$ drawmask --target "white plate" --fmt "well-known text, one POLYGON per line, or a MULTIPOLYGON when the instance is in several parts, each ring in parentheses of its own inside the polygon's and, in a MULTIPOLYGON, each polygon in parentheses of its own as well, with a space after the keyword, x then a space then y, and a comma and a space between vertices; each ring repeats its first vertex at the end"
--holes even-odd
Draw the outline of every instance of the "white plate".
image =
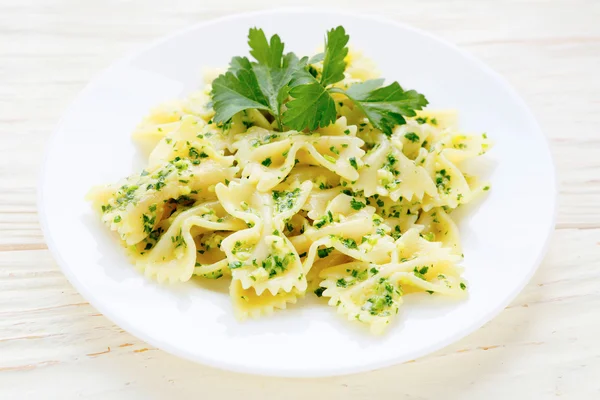
POLYGON ((40 185, 39 207, 42 226, 49 246, 68 279, 92 305, 121 327, 154 346, 177 355, 216 367, 255 374, 290 376, 313 376, 336 375, 373 369, 405 361, 430 353, 472 332, 501 311, 525 285, 542 259, 554 223, 556 194, 554 168, 544 136, 523 101, 497 74, 464 52, 425 33, 381 18, 326 12, 288 10, 232 16, 197 25, 158 42, 117 63, 91 83, 68 110, 48 147, 40 185), (417 89, 430 100, 430 108, 456 108, 460 111, 461 127, 470 132, 486 132, 497 143, 489 155, 492 165, 489 175, 493 187, 487 198, 460 223, 470 295, 467 301, 449 302, 432 296, 408 297, 399 317, 385 336, 373 337, 338 316, 333 308, 308 300, 265 319, 241 323, 235 321, 224 285, 211 289, 191 283, 165 287, 147 280, 133 269, 112 236, 92 212, 84 197, 91 185, 119 180, 142 165, 129 133, 154 104, 189 93, 200 84, 202 67, 225 66, 232 56, 247 54, 246 38, 249 27, 263 27, 268 34, 279 33, 289 49, 301 54, 311 54, 323 41, 325 30, 341 24, 348 30, 351 45, 375 60, 387 81, 398 80, 403 87, 417 89))

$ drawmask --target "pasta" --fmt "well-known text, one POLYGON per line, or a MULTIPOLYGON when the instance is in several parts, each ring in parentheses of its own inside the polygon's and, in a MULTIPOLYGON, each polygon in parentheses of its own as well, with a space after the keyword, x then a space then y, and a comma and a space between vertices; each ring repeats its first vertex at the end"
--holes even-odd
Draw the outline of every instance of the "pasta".
MULTIPOLYGON (((134 131, 133 138, 148 156, 146 168, 114 184, 92 188, 88 197, 104 224, 117 235, 136 268, 157 282, 184 282, 193 279, 229 279, 233 310, 239 319, 260 317, 301 301, 307 295, 322 297, 344 317, 368 326, 373 333, 382 333, 399 311, 404 296, 420 292, 436 296, 464 297, 467 293, 461 265, 462 253, 458 229, 451 213, 489 189, 465 168, 468 162, 484 154, 492 145, 486 135, 466 135, 458 129, 456 111, 421 111, 393 128, 390 136, 374 126, 359 107, 344 97, 336 97, 336 122, 313 130, 276 129, 276 121, 259 109, 238 111, 228 123, 214 123, 210 78, 205 88, 184 99, 155 107, 134 131)), ((345 57, 348 67, 335 87, 346 88, 375 77, 374 62, 351 50, 345 57)), ((321 74, 322 63, 317 61, 313 67, 321 74)))

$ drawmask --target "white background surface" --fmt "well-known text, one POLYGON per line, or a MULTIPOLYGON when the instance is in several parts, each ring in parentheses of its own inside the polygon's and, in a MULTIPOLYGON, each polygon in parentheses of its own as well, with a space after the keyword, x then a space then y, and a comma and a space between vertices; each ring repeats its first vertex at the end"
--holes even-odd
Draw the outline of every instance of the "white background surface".
MULTIPOLYGON (((140 342, 109 322, 86 303, 66 281, 49 254, 39 230, 35 205, 35 189, 40 157, 46 141, 63 110, 87 81, 116 58, 166 33, 207 18, 270 6, 270 2, 221 1, 210 6, 200 1, 43 1, 3 0, 0 9, 0 398, 146 398, 326 398, 365 399, 380 395, 403 399, 595 398, 600 395, 600 355, 598 313, 600 302, 600 197, 599 162, 600 82, 593 73, 600 64, 600 4, 594 1, 437 1, 404 2, 372 0, 366 9, 361 1, 344 2, 345 7, 379 13, 432 32, 475 54, 508 79, 531 106, 551 142, 561 186, 558 224, 547 259, 523 293, 497 318, 466 339, 425 358, 379 371, 340 378, 297 380, 254 377, 223 372, 183 361, 140 342)), ((319 5, 323 1, 304 1, 302 6, 319 5)))

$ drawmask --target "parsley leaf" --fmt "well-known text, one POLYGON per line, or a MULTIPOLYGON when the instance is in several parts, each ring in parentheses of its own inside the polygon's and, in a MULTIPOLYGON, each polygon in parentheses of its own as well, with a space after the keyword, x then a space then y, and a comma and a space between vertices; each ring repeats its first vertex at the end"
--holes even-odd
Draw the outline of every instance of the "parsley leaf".
POLYGON ((405 91, 396 81, 387 86, 381 87, 383 83, 383 79, 375 79, 352 85, 347 91, 335 88, 331 89, 335 93, 342 93, 348 96, 365 114, 373 126, 390 136, 395 125, 401 125, 406 123, 405 117, 412 117, 416 115, 415 110, 420 110, 429 103, 423 95, 413 90, 405 91))
MULTIPOLYGON (((308 69, 302 68, 296 71, 290 85, 291 89, 289 93, 293 99, 286 104, 287 110, 284 114, 284 124, 295 130, 301 131, 307 128, 313 130, 330 125, 335 122, 337 115, 334 99, 326 87, 343 79, 346 66, 344 59, 348 52, 347 45, 349 38, 342 25, 328 31, 325 46, 325 52, 323 56, 323 70, 319 82, 308 69)), ((317 55, 310 61, 320 60, 321 56, 317 55)))
POLYGON ((270 68, 279 68, 281 65, 281 59, 283 55, 284 45, 278 35, 273 35, 270 40, 270 44, 267 40, 263 30, 255 28, 250 28, 248 36, 248 43, 251 49, 250 54, 256 59, 258 63, 266 66, 270 68))
POLYGON ((288 86, 295 70, 305 64, 307 59, 299 60, 294 53, 283 54, 284 45, 278 35, 273 35, 268 42, 262 29, 251 28, 248 37, 248 43, 251 49, 250 53, 257 62, 251 62, 245 57, 233 57, 228 72, 218 77, 213 83, 212 94, 216 113, 214 118, 215 122, 221 123, 229 121, 237 112, 251 108, 267 110, 277 121, 280 129, 282 129, 281 114, 281 106, 288 96, 288 86))
POLYGON ((320 82, 322 86, 325 86, 336 83, 344 79, 344 72, 346 68, 346 63, 344 60, 348 53, 347 45, 349 40, 349 35, 347 35, 343 26, 339 26, 327 32, 327 37, 325 45, 325 51, 323 61, 323 68, 320 82))
POLYGON ((250 109, 258 109, 269 110, 267 99, 262 92, 259 85, 251 63, 246 57, 234 57, 231 62, 229 71, 221 75, 214 80, 212 86, 212 93, 214 104, 215 113, 214 122, 223 123, 228 121, 237 113, 243 110, 250 109))
POLYGON ((331 86, 344 79, 349 37, 342 25, 327 31, 324 52, 311 57, 300 58, 293 53, 284 53, 285 46, 278 35, 273 35, 268 41, 263 29, 251 28, 247 39, 254 62, 245 57, 234 57, 227 72, 216 78, 212 84, 213 107, 215 111, 214 122, 227 124, 236 113, 248 109, 255 109, 267 111, 277 123, 280 131, 286 126, 297 131, 318 129, 334 123, 337 117, 336 103, 331 94, 341 94, 349 98, 365 115, 373 126, 389 136, 394 126, 406 123, 405 117, 412 117, 428 103, 424 96, 413 90, 406 91, 396 82, 383 87, 383 79, 370 80, 352 85, 346 90, 331 86), (320 62, 324 65, 320 71, 312 65, 320 62), (284 102, 286 111, 282 113, 284 102))
POLYGON ((307 76, 302 76, 293 81, 297 86, 293 87, 289 93, 293 99, 286 104, 287 109, 283 116, 283 123, 293 129, 299 131, 306 129, 313 130, 330 125, 331 123, 335 122, 337 114, 334 100, 326 89, 313 77, 307 72, 307 76), (297 82, 308 82, 304 84, 300 84, 297 82))

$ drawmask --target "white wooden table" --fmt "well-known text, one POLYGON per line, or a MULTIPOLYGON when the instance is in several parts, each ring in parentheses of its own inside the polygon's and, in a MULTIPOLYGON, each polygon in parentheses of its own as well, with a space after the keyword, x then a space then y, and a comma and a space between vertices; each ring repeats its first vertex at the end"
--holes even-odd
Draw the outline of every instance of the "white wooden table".
MULTIPOLYGON (((129 335, 93 309, 67 282, 48 251, 39 228, 35 205, 36 181, 44 145, 66 106, 90 79, 114 59, 158 37, 186 25, 225 14, 273 6, 270 0, 151 0, 0 0, 0 399, 185 399, 189 398, 298 399, 388 399, 596 399, 600 398, 600 59, 600 2, 596 0, 452 1, 339 0, 326 3, 364 12, 379 13, 437 34, 474 53, 507 78, 529 103, 549 138, 558 170, 560 193, 558 222, 547 258, 524 292, 494 320, 467 338, 423 359, 383 370, 346 377, 306 380, 263 378, 225 372, 184 361, 152 347, 129 335)), ((302 6, 322 7, 324 0, 303 0, 302 6)))

